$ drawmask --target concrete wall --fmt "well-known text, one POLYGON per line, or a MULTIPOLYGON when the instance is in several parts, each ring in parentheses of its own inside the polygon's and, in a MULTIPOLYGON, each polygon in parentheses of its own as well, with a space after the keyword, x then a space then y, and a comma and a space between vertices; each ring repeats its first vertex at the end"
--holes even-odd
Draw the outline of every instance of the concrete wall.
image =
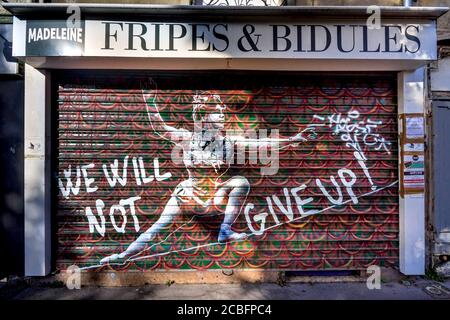
POLYGON ((449 91, 450 93, 450 85, 449 81, 450 73, 450 56, 443 58, 438 61, 438 64, 436 69, 431 70, 431 90, 434 91, 449 91))
POLYGON ((23 150, 23 131, 24 125, 23 120, 24 112, 23 97, 24 81, 20 78, 9 76, 0 76, 0 119, 2 119, 0 123, 0 249, 1 255, 0 272, 0 276, 11 275, 22 275, 24 271, 24 229, 23 188, 23 159, 24 155, 23 150))
POLYGON ((2 37, 0 41, 0 72, 5 74, 0 74, 0 192, 0 250, 1 254, 0 277, 11 275, 23 275, 24 271, 24 209, 23 192, 24 188, 23 169, 23 131, 24 125, 23 120, 24 82, 22 77, 13 74, 16 68, 11 65, 11 53, 5 39, 12 40, 11 31, 7 32, 9 25, 6 24, 12 22, 12 16, 0 5, 0 33, 2 37))
MULTIPOLYGON (((438 31, 437 29, 438 40, 445 39, 450 39, 450 12, 447 12, 447 13, 438 19, 438 31)), ((418 0, 418 5, 423 6, 443 6, 450 7, 450 0, 418 0)))

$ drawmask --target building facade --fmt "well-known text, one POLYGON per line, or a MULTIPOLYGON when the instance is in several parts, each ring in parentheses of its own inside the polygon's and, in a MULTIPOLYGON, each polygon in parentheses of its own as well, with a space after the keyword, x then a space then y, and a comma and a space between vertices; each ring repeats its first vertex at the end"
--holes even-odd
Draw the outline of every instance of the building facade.
POLYGON ((222 281, 216 276, 230 270, 255 280, 266 280, 279 271, 366 271, 369 266, 393 266, 408 275, 423 275, 426 267, 426 198, 431 170, 426 170, 427 107, 430 103, 427 64, 437 59, 437 19, 448 9, 436 7, 381 7, 368 12, 367 7, 325 7, 281 6, 264 7, 185 6, 58 4, 8 4, 4 7, 14 15, 13 55, 25 62, 25 275, 42 276, 54 271, 81 270, 84 278, 118 284, 175 278, 197 281, 222 281))

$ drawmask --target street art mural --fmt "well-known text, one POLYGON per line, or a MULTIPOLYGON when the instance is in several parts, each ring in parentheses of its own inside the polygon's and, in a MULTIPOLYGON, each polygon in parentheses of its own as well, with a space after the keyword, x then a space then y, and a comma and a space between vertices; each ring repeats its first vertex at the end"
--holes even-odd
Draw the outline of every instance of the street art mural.
POLYGON ((117 270, 196 269, 250 268, 304 270, 331 269, 362 269, 372 264, 396 264, 398 260, 398 233, 397 136, 395 80, 389 77, 338 77, 329 80, 317 75, 305 77, 288 76, 283 81, 257 80, 244 76, 206 75, 194 79, 188 76, 169 77, 144 75, 137 79, 93 80, 79 84, 73 79, 60 85, 58 113, 58 251, 57 266, 62 270, 74 264, 87 271, 117 270))
POLYGON ((281 0, 203 0, 202 3, 203 5, 220 6, 278 6, 282 5, 287 1, 281 0))

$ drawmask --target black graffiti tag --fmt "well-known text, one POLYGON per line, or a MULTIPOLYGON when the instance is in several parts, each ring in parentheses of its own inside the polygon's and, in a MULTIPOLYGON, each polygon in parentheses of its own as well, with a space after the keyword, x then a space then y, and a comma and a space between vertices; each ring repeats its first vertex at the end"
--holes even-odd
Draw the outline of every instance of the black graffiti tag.
POLYGON ((256 41, 253 40, 252 36, 255 31, 255 27, 251 24, 247 24, 243 26, 243 32, 244 36, 241 37, 238 41, 238 49, 244 52, 255 51, 260 51, 262 50, 258 49, 257 45, 261 36, 261 34, 255 34, 254 36, 256 37, 256 41), (246 42, 252 48, 246 48, 243 44, 244 39, 246 42))

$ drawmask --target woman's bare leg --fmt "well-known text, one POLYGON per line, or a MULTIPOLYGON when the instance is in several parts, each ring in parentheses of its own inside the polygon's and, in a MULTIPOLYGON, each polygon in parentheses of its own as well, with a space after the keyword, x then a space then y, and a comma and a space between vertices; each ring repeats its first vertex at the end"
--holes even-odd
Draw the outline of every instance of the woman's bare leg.
POLYGON ((215 205, 220 205, 226 196, 228 196, 228 200, 224 214, 224 219, 221 225, 218 241, 221 242, 229 240, 244 240, 248 235, 244 233, 237 233, 231 230, 231 226, 238 216, 247 198, 250 189, 250 185, 247 179, 242 176, 235 176, 223 184, 216 193, 214 199, 215 205))
POLYGON ((144 232, 132 243, 129 246, 125 251, 119 254, 114 254, 110 256, 103 258, 99 263, 108 263, 117 261, 122 260, 139 253, 145 249, 148 243, 150 243, 161 230, 168 225, 178 216, 181 211, 179 206, 178 201, 176 196, 172 196, 166 205, 159 219, 149 228, 144 232))

